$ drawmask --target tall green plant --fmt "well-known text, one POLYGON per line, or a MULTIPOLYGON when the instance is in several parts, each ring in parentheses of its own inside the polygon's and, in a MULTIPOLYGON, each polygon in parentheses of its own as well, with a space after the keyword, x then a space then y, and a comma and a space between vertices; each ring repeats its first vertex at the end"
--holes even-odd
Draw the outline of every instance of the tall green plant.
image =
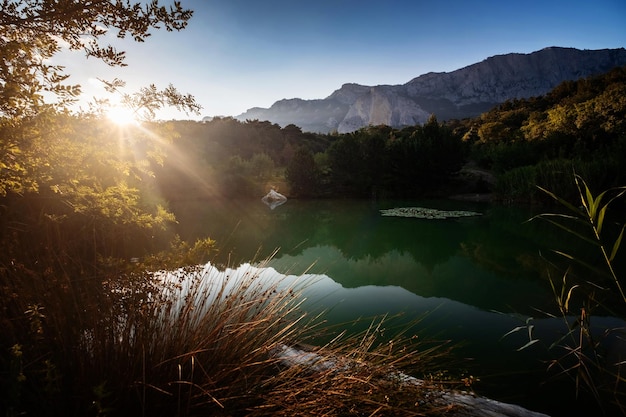
POLYGON ((579 195, 579 204, 573 204, 545 189, 540 189, 566 209, 563 213, 543 213, 532 218, 546 221, 572 237, 588 244, 588 253, 571 253, 555 249, 556 254, 566 261, 566 268, 559 280, 550 280, 560 314, 567 328, 566 333, 549 347, 553 350, 559 350, 563 353, 550 362, 550 368, 560 370, 559 374, 570 375, 574 380, 577 394, 584 388, 593 395, 600 405, 614 404, 621 412, 626 414, 626 379, 623 374, 626 363, 626 329, 622 327, 610 328, 600 333, 595 325, 594 315, 609 314, 624 320, 626 316, 626 300, 624 276, 617 261, 626 227, 621 217, 622 224, 609 221, 609 210, 613 203, 626 193, 626 187, 613 188, 595 195, 580 176, 575 175, 575 182, 579 195))
POLYGON ((620 248, 626 224, 622 225, 616 238, 611 242, 606 239, 603 233, 607 212, 611 203, 626 193, 626 187, 619 187, 604 191, 595 197, 583 179, 575 174, 575 182, 579 193, 581 206, 577 207, 547 190, 539 187, 543 191, 568 210, 570 214, 550 213, 544 213, 535 217, 545 220, 572 235, 589 243, 600 253, 602 269, 584 262, 575 256, 559 251, 561 255, 591 270, 609 278, 614 288, 618 292, 621 303, 626 304, 626 295, 621 280, 615 269, 616 256, 620 248), (578 228, 574 225, 582 225, 582 231, 578 228), (585 228, 588 234, 584 233, 585 228))

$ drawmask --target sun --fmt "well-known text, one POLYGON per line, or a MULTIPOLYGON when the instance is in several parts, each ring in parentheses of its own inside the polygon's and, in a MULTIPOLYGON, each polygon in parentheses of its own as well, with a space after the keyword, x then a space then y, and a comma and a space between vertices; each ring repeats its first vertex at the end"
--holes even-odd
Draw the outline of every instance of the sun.
POLYGON ((107 109, 105 113, 107 118, 116 125, 121 126, 137 125, 139 122, 135 114, 130 108, 119 105, 112 105, 107 109))

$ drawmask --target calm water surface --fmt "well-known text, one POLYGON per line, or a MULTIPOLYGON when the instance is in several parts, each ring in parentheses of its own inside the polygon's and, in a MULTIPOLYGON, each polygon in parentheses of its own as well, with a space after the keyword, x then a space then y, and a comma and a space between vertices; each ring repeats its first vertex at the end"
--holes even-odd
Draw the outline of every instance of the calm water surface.
MULTIPOLYGON (((356 201, 352 200, 306 201, 291 200, 272 211, 260 201, 207 201, 179 202, 173 208, 180 222, 179 232, 183 238, 211 237, 217 241, 221 252, 217 261, 231 266, 266 258, 276 251, 269 265, 281 274, 319 274, 319 279, 307 289, 308 302, 304 307, 313 311, 328 310, 325 317, 332 323, 344 323, 360 318, 388 314, 403 314, 396 322, 409 322, 422 317, 415 332, 459 344, 455 355, 463 359, 460 369, 450 369, 453 373, 462 371, 480 378, 474 389, 480 394, 554 415, 589 415, 589 410, 580 403, 572 407, 571 387, 561 380, 547 382, 546 363, 546 347, 561 330, 559 320, 546 318, 542 311, 554 310, 554 298, 545 275, 546 264, 540 255, 564 244, 549 226, 540 222, 526 222, 534 213, 529 209, 450 201, 356 201), (482 212, 483 216, 451 220, 427 220, 380 216, 380 209, 417 206, 451 210, 468 210, 482 212), (547 340, 521 352, 516 351, 529 340, 525 331, 502 338, 506 333, 525 322, 528 317, 533 317, 534 335, 547 340)), ((613 324, 610 319, 604 319, 607 325, 613 324)))

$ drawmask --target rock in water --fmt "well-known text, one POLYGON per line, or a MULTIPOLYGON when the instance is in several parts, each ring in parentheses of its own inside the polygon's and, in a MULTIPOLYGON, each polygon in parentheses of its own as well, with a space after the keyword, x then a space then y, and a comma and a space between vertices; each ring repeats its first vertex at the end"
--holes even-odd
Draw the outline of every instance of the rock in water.
POLYGON ((279 206, 283 204, 287 201, 287 198, 283 195, 279 193, 272 189, 269 193, 262 198, 262 201, 272 210, 279 206))

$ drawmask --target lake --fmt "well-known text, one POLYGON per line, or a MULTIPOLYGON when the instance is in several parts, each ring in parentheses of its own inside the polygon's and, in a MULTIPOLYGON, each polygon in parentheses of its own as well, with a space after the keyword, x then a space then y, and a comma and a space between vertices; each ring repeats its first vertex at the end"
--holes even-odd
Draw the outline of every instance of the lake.
MULTIPOLYGON (((214 262, 236 268, 240 263, 259 261, 276 252, 269 264, 279 274, 301 275, 305 272, 316 276, 315 282, 304 291, 309 301, 302 307, 312 311, 327 310, 326 317, 330 323, 346 323, 359 318, 403 314, 393 324, 413 323, 416 318, 422 318, 414 329, 420 336, 452 341, 457 346, 455 355, 462 365, 449 371, 453 374, 463 372, 481 379, 474 387, 478 394, 554 415, 588 415, 593 409, 580 402, 575 404, 572 385, 562 379, 548 381, 546 369, 547 347, 562 330, 560 319, 547 319, 543 311, 555 309, 554 297, 546 276, 547 265, 541 255, 557 247, 563 250, 563 240, 552 227, 540 221, 527 222, 535 213, 529 208, 442 200, 382 201, 348 200, 290 201, 272 210, 260 201, 188 201, 175 203, 172 207, 179 221, 179 234, 185 239, 211 237, 217 241, 221 252, 214 262), (442 220, 430 220, 381 216, 380 209, 415 206, 452 210, 468 210, 480 212, 481 216, 442 220), (530 316, 535 327, 533 335, 543 340, 522 351, 516 351, 529 340, 527 331, 522 331, 503 337, 507 332, 525 323, 530 316)), ((607 326, 621 324, 612 318, 602 318, 599 323, 607 326)), ((345 326, 357 330, 360 326, 345 326)))

